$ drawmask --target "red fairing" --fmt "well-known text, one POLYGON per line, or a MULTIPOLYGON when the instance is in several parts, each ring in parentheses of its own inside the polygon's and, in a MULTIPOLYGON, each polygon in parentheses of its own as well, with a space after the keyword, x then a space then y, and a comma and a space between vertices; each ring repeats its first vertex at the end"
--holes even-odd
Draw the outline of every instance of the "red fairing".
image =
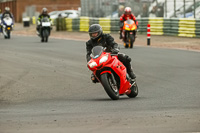
MULTIPOLYGON (((129 19, 133 19, 132 20, 136 21, 136 22, 136 25, 138 25, 138 20, 137 22, 136 19, 136 17, 132 14, 128 15, 122 14, 121 18, 120 16, 120 21, 125 21, 129 19)), ((123 28, 120 28, 121 31, 123 28)))
POLYGON ((103 52, 100 57, 99 57, 95 59, 91 58, 91 59, 88 63, 88 68, 90 69, 100 82, 102 82, 98 79, 97 72, 97 71, 101 70, 103 71, 99 74, 102 75, 104 73, 111 73, 109 74, 113 73, 113 71, 118 75, 120 79, 120 83, 119 94, 124 94, 128 91, 130 91, 131 84, 130 83, 127 79, 126 76, 127 72, 126 71, 126 67, 119 61, 117 56, 111 56, 110 53, 103 52), (106 61, 102 63, 100 63, 100 61, 104 56, 108 56, 108 57, 107 61, 106 61), (89 64, 90 64, 93 63, 95 64, 95 66, 91 68, 89 64), (107 70, 103 70, 103 68, 111 68, 107 70))

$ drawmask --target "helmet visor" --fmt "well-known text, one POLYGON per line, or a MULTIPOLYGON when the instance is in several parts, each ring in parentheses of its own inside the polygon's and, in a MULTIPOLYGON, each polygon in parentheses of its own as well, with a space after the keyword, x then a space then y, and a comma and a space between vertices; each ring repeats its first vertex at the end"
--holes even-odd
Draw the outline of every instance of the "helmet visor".
POLYGON ((130 11, 126 11, 125 13, 126 15, 130 15, 132 13, 130 11))
POLYGON ((91 39, 95 39, 99 37, 100 35, 100 30, 93 32, 89 32, 90 37, 91 39))

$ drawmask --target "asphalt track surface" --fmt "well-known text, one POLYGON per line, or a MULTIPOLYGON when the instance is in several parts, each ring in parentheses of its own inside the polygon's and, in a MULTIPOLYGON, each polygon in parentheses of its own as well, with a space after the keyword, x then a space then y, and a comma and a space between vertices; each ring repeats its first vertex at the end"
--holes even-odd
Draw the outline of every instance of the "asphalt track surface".
POLYGON ((115 101, 111 100, 107 95, 100 84, 93 84, 90 80, 90 76, 91 72, 87 69, 85 56, 86 52, 85 46, 85 42, 68 40, 54 39, 50 38, 49 43, 41 43, 39 37, 19 36, 14 36, 9 40, 4 40, 1 35, 0 42, 0 133, 64 133, 68 132, 79 133, 131 133, 136 132, 140 133, 147 132, 200 132, 200 53, 191 51, 167 49, 137 46, 132 49, 125 49, 121 46, 121 52, 129 55, 132 59, 132 64, 137 77, 137 83, 139 87, 139 94, 136 98, 131 99, 126 96, 122 96, 119 100, 115 101))

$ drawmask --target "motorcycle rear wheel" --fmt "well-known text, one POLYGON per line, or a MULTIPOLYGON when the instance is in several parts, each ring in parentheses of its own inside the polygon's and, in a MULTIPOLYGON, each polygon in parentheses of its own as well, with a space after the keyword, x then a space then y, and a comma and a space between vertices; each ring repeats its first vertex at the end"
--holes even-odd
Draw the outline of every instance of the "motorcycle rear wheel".
POLYGON ((130 98, 135 98, 138 94, 138 87, 136 82, 132 84, 134 85, 131 87, 131 93, 126 95, 130 98))
POLYGON ((112 100, 118 100, 119 98, 119 91, 116 85, 115 87, 112 81, 111 75, 109 73, 105 73, 101 75, 101 81, 104 88, 104 89, 108 95, 112 100))
POLYGON ((127 43, 125 41, 124 46, 126 48, 128 48, 129 47, 127 43))
POLYGON ((45 42, 48 42, 48 35, 45 40, 45 42))

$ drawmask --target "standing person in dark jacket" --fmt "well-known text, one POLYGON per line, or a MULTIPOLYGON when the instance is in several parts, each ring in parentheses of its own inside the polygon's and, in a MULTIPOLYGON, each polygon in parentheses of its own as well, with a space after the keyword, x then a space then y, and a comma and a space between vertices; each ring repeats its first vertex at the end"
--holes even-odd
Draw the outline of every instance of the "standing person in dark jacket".
MULTIPOLYGON (((118 59, 126 66, 127 70, 127 72, 133 81, 134 81, 136 77, 134 73, 133 72, 131 65, 131 58, 128 56, 122 53, 117 53, 119 52, 118 45, 114 40, 114 38, 108 34, 104 34, 100 25, 98 24, 94 24, 90 26, 89 29, 90 41, 89 39, 86 43, 86 48, 87 52, 86 56, 87 62, 89 62, 91 58, 90 55, 92 51, 91 51, 93 47, 97 46, 101 46, 106 47, 106 51, 108 52, 112 52, 113 53, 118 54, 118 59)), ((94 75, 92 73, 91 78, 94 83, 98 82, 97 81, 94 75)))

